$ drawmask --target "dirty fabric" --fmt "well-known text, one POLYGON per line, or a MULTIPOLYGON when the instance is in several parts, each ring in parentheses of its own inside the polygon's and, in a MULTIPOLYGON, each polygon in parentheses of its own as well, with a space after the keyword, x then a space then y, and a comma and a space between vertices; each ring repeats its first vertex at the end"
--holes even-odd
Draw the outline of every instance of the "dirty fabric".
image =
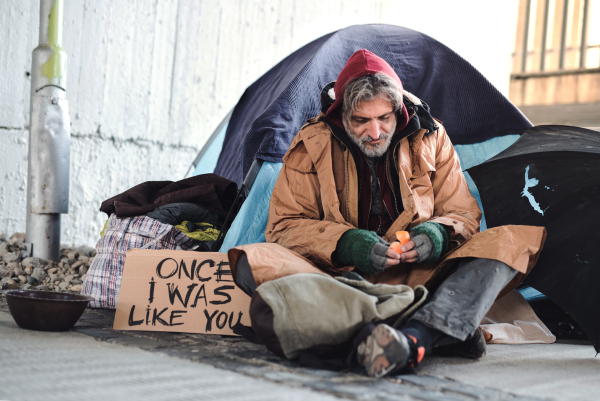
POLYGON ((220 219, 224 220, 235 199, 237 192, 237 185, 233 182, 214 174, 206 174, 175 181, 148 181, 133 187, 122 193, 104 201, 99 210, 109 215, 115 214, 119 217, 125 217, 140 216, 153 211, 158 207, 169 204, 184 202, 198 205, 217 215, 220 219))
POLYGON ((163 223, 176 226, 184 221, 201 222, 208 223, 213 226, 217 227, 219 223, 218 216, 201 206, 191 203, 171 203, 157 208, 151 212, 145 214, 146 216, 151 217, 163 223))
POLYGON ((503 288, 516 276, 518 272, 502 262, 496 260, 477 258, 467 258, 460 260, 457 266, 453 268, 436 290, 431 299, 425 306, 418 310, 412 318, 451 337, 464 341, 469 335, 473 334, 503 288))
MULTIPOLYGON (((253 296, 250 311, 253 329, 261 340, 272 350, 283 351, 283 356, 292 359, 298 356, 299 351, 306 350, 316 346, 341 344, 351 339, 368 324, 374 321, 381 321, 393 317, 395 321, 415 300, 415 293, 411 287, 400 285, 372 284, 363 280, 354 280, 341 277, 334 278, 318 274, 305 273, 292 275, 268 282, 259 286, 253 296), (319 310, 318 317, 314 314, 319 310)), ((422 298, 428 292, 422 287, 418 287, 422 298)))
POLYGON ((208 223, 200 222, 202 223, 194 223, 186 221, 181 222, 183 223, 174 226, 181 231, 190 238, 200 242, 215 241, 217 240, 219 234, 219 230, 212 225, 208 223))

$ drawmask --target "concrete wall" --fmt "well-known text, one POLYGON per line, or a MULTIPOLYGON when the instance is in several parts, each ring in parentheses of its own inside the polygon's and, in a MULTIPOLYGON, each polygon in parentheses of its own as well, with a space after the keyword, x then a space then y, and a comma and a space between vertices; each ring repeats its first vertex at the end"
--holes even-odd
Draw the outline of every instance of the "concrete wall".
POLYGON ((547 73, 529 74, 514 74, 511 80, 509 93, 511 101, 519 106, 570 104, 600 103, 600 69, 592 69, 590 70, 584 70, 562 71, 547 73))
MULTIPOLYGON (((102 200, 147 180, 177 180, 183 178, 194 156, 223 117, 235 104, 245 88, 277 62, 299 47, 324 34, 354 24, 381 22, 405 26, 422 31, 447 44, 473 64, 501 90, 507 93, 517 8, 517 0, 499 2, 430 0, 413 1, 403 0, 203 0, 81 0, 64 2, 64 47, 68 55, 68 93, 72 123, 70 204, 69 214, 63 216, 62 243, 94 246, 106 216, 97 211, 102 200)), ((39 4, 37 0, 1 0, 0 5, 0 155, 0 234, 25 230, 25 219, 29 106, 29 71, 31 67, 31 53, 38 40, 39 4)))

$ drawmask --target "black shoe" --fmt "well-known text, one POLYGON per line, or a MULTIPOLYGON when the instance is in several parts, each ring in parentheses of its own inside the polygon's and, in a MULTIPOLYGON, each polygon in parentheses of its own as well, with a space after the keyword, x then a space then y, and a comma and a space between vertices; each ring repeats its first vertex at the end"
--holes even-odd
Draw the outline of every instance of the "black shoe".
POLYGON ((486 343, 484 335, 480 327, 478 328, 474 334, 468 337, 465 341, 455 342, 450 344, 437 346, 433 346, 432 354, 442 356, 455 357, 455 356, 472 359, 478 359, 484 356, 486 351, 486 343))
POLYGON ((393 373, 415 369, 422 359, 424 355, 425 351, 423 347, 417 347, 416 343, 416 339, 405 336, 402 332, 395 329, 385 324, 378 324, 373 331, 358 347, 358 358, 359 362, 366 370, 369 376, 378 378, 393 373))

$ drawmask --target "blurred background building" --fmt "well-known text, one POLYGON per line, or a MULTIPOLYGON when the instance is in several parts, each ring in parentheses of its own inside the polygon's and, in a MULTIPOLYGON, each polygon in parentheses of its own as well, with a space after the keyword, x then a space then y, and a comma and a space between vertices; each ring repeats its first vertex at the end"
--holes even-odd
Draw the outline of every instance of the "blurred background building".
MULTIPOLYGON (((67 85, 71 122, 71 155, 69 213, 62 218, 62 243, 94 246, 106 218, 98 209, 102 201, 144 181, 182 179, 199 150, 250 84, 291 52, 325 34, 354 24, 383 23, 403 26, 423 32, 446 44, 472 64, 508 97, 510 85, 511 98, 525 108, 551 104, 517 88, 520 81, 527 90, 539 78, 550 79, 552 60, 542 68, 535 57, 539 42, 554 44, 555 32, 566 32, 563 47, 562 69, 578 71, 582 68, 572 66, 570 55, 579 51, 580 22, 572 26, 571 20, 583 21, 583 3, 588 4, 589 21, 597 8, 596 1, 539 1, 421 0, 269 0, 81 0, 64 2, 63 46, 68 55, 67 85), (527 43, 526 68, 510 68, 516 32, 518 44, 512 64, 522 67, 523 44, 527 43), (553 27, 567 26, 566 30, 537 28, 547 13, 553 27), (538 38, 537 30, 547 32, 544 40, 538 38), (567 10, 567 23, 562 20, 561 9, 567 10), (521 17, 529 9, 529 19, 521 17), (525 24, 530 33, 524 36, 525 24)), ((1 0, 0 5, 0 112, 0 233, 25 232, 27 164, 31 54, 38 42, 39 0, 1 0)), ((581 90, 568 101, 561 95, 552 95, 552 101, 567 104, 593 103, 592 84, 583 84, 584 73, 570 74, 566 71, 556 79, 576 79, 581 90)), ((598 42, 586 42, 584 67, 598 67, 598 42)), ((593 38, 593 22, 588 22, 586 38, 593 38)), ((553 53, 546 50, 546 60, 553 53)))
POLYGON ((586 127, 600 127, 600 0, 519 0, 517 31, 514 51, 512 55, 512 72, 510 84, 510 98, 534 124, 562 124, 586 127))

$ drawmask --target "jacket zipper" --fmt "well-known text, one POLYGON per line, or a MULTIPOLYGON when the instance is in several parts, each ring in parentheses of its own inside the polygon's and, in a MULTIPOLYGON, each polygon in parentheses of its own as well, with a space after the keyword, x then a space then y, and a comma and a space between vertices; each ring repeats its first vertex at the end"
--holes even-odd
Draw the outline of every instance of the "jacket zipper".
MULTIPOLYGON (((394 184, 391 180, 391 174, 389 174, 389 159, 387 158, 386 164, 388 164, 388 174, 385 174, 388 178, 392 195, 394 199, 394 207, 398 216, 400 215, 400 212, 397 206, 397 198, 394 189, 394 184)), ((398 142, 394 147, 392 155, 392 159, 394 158, 394 154, 396 154, 397 147, 399 146, 400 142, 398 142)), ((399 176, 399 174, 398 167, 397 169, 395 165, 394 166, 399 176)))

